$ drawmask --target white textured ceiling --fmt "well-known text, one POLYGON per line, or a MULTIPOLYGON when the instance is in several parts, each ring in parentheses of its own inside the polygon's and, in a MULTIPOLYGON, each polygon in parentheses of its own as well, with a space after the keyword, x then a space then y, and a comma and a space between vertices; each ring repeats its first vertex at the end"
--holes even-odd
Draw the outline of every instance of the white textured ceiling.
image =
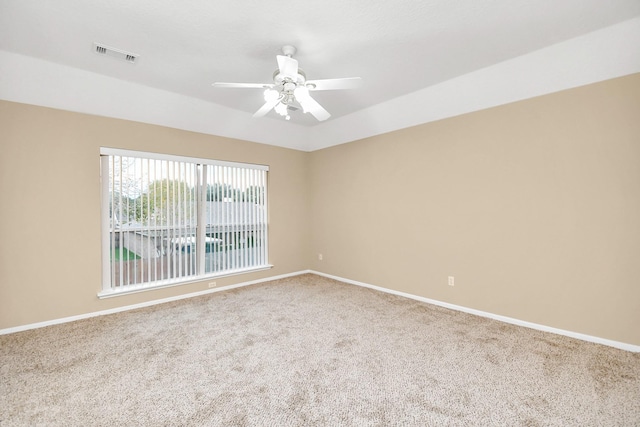
POLYGON ((312 150, 410 125, 640 70, 640 0, 422 0, 368 1, 323 0, 280 2, 268 0, 196 0, 185 2, 166 0, 0 0, 0 75, 0 98, 160 124, 305 150, 312 150), (212 88, 213 81, 270 83, 281 46, 289 43, 299 48, 295 57, 310 79, 360 76, 365 84, 357 90, 316 92, 312 95, 333 115, 327 122, 318 123, 314 118, 297 111, 287 123, 273 112, 261 120, 250 117, 263 103, 261 90, 212 88), (141 55, 134 65, 92 53, 93 41, 141 55), (594 76, 583 76, 581 70, 592 55, 599 55, 594 76), (577 72, 561 63, 575 53, 577 72), (520 80, 509 81, 509 69, 518 70, 520 80), (490 84, 491 90, 483 92, 481 86, 490 84), (499 100, 496 92, 506 92, 499 100))

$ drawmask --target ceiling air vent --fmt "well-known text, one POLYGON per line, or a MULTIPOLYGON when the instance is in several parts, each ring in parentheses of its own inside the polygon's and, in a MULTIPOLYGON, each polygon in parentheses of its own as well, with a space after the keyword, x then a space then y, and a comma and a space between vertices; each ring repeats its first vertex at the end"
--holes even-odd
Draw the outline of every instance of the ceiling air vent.
POLYGON ((97 43, 94 43, 94 50, 97 54, 109 56, 118 59, 131 63, 137 63, 139 55, 101 44, 97 43))

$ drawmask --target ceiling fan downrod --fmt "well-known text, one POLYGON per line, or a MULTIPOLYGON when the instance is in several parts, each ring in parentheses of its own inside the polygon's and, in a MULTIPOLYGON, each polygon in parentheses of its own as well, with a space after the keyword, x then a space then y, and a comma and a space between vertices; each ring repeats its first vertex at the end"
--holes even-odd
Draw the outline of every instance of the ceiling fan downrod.
POLYGON ((291 58, 297 51, 296 47, 295 47, 291 45, 286 45, 282 47, 282 51, 284 55, 289 57, 291 58))

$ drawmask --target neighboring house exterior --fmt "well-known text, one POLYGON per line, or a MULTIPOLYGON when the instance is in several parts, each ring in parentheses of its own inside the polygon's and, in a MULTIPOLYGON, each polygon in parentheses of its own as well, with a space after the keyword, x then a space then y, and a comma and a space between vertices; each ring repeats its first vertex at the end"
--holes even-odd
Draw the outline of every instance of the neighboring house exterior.
MULTIPOLYGON (((164 252, 176 250, 191 251, 195 243, 195 237, 197 220, 195 212, 191 218, 185 218, 181 224, 152 226, 142 224, 138 222, 129 222, 112 231, 112 235, 120 245, 141 258, 155 258, 162 256, 164 252)), ((236 245, 242 242, 253 242, 254 236, 253 231, 266 225, 259 221, 263 216, 263 206, 250 202, 218 201, 206 202, 205 216, 207 252, 213 251, 213 245, 236 245)))

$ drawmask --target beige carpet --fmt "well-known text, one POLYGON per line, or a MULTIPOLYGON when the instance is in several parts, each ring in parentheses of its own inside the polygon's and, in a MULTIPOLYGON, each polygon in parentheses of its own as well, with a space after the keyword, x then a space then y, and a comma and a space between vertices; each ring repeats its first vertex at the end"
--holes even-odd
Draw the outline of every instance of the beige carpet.
POLYGON ((629 426, 640 425, 640 355, 469 315, 315 276, 307 275, 166 304, 0 337, 0 425, 105 426, 314 426, 629 426))

